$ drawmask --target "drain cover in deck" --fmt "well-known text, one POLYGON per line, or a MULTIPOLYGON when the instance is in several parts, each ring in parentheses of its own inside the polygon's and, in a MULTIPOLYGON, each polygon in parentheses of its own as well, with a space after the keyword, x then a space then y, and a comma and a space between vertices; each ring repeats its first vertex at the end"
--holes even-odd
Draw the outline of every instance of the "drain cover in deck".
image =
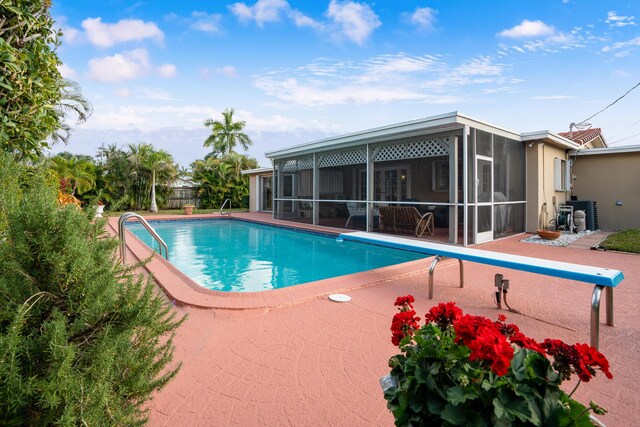
POLYGON ((347 302, 351 300, 351 297, 347 295, 341 294, 332 294, 328 296, 329 299, 335 302, 347 302))

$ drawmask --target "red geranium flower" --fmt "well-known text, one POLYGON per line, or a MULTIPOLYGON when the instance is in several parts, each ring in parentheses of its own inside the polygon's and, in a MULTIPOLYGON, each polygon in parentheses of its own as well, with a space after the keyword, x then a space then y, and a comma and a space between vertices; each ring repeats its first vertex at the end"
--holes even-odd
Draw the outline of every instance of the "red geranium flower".
POLYGON ((407 296, 398 296, 394 304, 396 306, 402 306, 406 305, 411 308, 413 308, 413 307, 412 303, 415 302, 415 298, 411 295, 407 295, 407 296))
POLYGON ((419 323, 420 318, 415 316, 416 313, 413 309, 408 311, 401 311, 395 314, 393 318, 390 330, 392 331, 392 343, 397 346, 404 337, 409 336, 413 336, 415 330, 419 328, 419 323))
POLYGON ((461 317, 463 313, 455 304, 454 302, 449 302, 445 303, 441 303, 431 308, 425 316, 425 322, 433 322, 437 324, 439 328, 443 331, 461 317))
POLYGON ((611 380, 613 377, 609 370, 609 363, 605 356, 593 347, 586 344, 574 344, 573 348, 575 349, 579 357, 579 362, 576 367, 576 372, 582 381, 588 382, 591 377, 595 374, 595 367, 599 367, 602 372, 611 380))

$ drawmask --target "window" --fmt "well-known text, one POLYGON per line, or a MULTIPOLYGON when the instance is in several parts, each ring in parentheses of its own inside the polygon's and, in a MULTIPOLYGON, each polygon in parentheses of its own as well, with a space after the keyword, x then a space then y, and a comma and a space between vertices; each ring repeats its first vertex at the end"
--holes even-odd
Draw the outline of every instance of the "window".
POLYGON ((555 191, 570 191, 570 164, 564 159, 558 158, 554 158, 554 167, 555 191))

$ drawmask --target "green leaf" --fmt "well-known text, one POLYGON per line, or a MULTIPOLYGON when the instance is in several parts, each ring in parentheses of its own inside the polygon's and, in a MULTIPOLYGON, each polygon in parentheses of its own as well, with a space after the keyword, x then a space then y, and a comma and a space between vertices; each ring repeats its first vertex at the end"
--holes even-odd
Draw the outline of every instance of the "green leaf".
POLYGON ((467 425, 467 418, 463 407, 457 407, 449 403, 448 403, 440 414, 442 419, 443 420, 453 425, 467 425))
POLYGON ((527 401, 505 388, 500 388, 497 397, 493 399, 494 413, 497 419, 507 419, 512 422, 516 418, 522 421, 529 421, 531 414, 527 401))
POLYGON ((478 392, 474 389, 470 387, 463 388, 457 385, 456 386, 449 388, 447 392, 447 397, 450 403, 457 406, 466 401, 470 399, 475 399, 479 396, 478 392))

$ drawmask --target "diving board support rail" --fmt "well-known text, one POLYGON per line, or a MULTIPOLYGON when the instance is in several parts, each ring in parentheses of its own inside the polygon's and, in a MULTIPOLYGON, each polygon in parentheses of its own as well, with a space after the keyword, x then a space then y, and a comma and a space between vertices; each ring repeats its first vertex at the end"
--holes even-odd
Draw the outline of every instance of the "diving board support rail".
POLYGON ((340 234, 339 238, 348 241, 352 241, 405 250, 424 254, 430 257, 437 257, 432 261, 429 273, 429 286, 428 293, 429 299, 433 299, 433 274, 439 260, 446 257, 460 260, 460 287, 464 287, 463 266, 462 261, 467 261, 527 272, 586 283, 594 286, 592 294, 590 313, 590 344, 597 349, 599 345, 600 309, 601 295, 604 289, 606 300, 606 323, 609 327, 614 325, 613 301, 613 288, 620 284, 624 278, 623 273, 619 270, 537 258, 452 245, 367 232, 351 232, 340 234))
POLYGON ((220 215, 226 215, 230 216, 231 214, 231 202, 229 198, 226 198, 219 210, 220 215), (229 205, 229 208, 228 212, 223 212, 224 207, 225 207, 228 201, 229 205))
POLYGON ((132 218, 136 218, 146 229, 150 234, 158 243, 160 247, 159 253, 162 257, 162 250, 164 247, 164 256, 166 260, 169 260, 168 246, 164 241, 142 216, 133 212, 128 212, 120 216, 118 223, 118 229, 120 245, 120 256, 123 263, 126 263, 126 234, 125 225, 126 221, 132 218))
MULTIPOLYGON (((433 290, 434 286, 433 275, 438 262, 443 258, 447 258, 439 255, 436 255, 430 266, 429 272, 428 295, 428 299, 433 299, 433 290)), ((460 284, 460 288, 464 288, 464 265, 462 259, 458 259, 459 263, 460 284)))
POLYGON ((603 288, 605 291, 606 309, 606 324, 609 326, 614 326, 613 303, 613 287, 597 285, 594 288, 592 295, 591 310, 591 319, 590 332, 591 340, 590 345, 598 349, 599 345, 600 301, 603 288))

